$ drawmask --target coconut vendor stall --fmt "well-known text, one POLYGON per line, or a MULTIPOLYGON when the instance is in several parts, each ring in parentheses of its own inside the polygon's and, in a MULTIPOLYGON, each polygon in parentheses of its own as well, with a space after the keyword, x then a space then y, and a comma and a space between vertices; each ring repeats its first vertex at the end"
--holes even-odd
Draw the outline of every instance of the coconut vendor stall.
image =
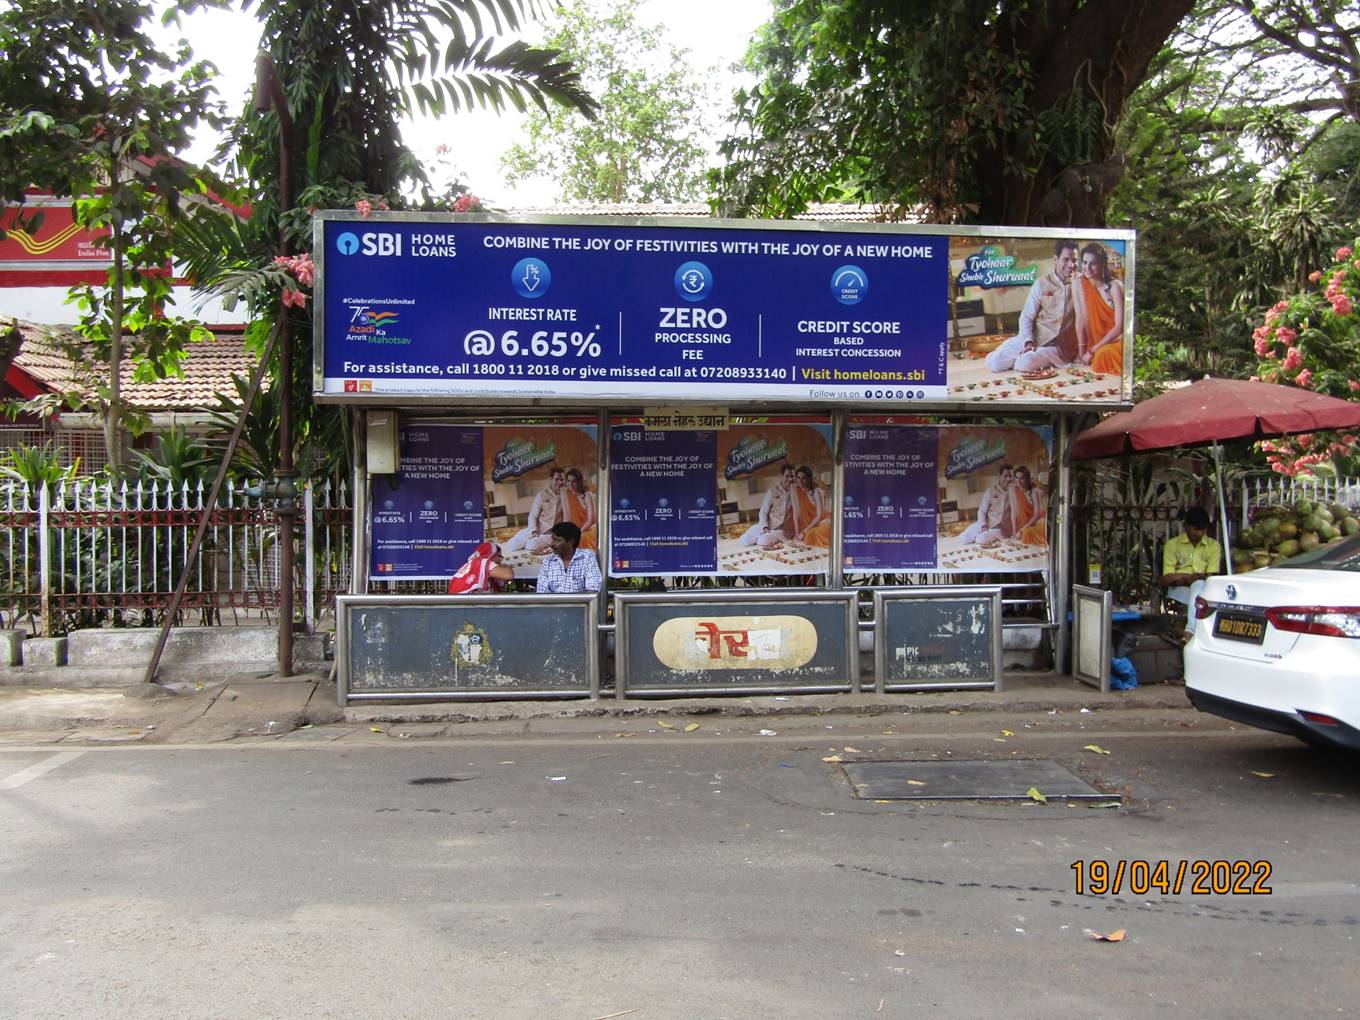
POLYGON ((1065 455, 1075 413, 1129 405, 1135 238, 1131 232, 645 217, 512 217, 322 212, 314 220, 318 273, 314 399, 348 405, 359 442, 351 594, 341 599, 337 630, 341 700, 597 696, 611 682, 616 697, 999 688, 1005 656, 1026 645, 1061 651, 1067 632, 1069 471, 1065 455), (574 525, 605 579, 598 592, 534 593, 535 582, 555 554, 546 531, 565 521, 574 525), (514 574, 509 592, 444 595, 446 581, 481 542, 514 574))

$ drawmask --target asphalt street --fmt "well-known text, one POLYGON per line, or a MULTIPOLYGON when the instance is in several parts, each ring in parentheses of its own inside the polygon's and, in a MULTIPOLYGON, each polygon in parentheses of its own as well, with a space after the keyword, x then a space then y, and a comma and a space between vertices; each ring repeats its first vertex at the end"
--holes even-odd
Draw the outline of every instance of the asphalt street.
POLYGON ((686 732, 684 719, 581 720, 553 735, 494 734, 402 742, 357 726, 313 727, 280 737, 207 746, 0 745, 0 1015, 20 1017, 290 1017, 807 1018, 941 1016, 1353 1015, 1360 1000, 1359 773, 1349 762, 1272 735, 1228 726, 1184 711, 781 720, 777 728, 710 715, 686 732), (842 770, 845 761, 946 759, 1052 759, 1108 795, 1095 804, 859 800, 842 770), (1093 861, 1133 861, 1253 861, 1252 893, 1132 891, 1130 869, 1118 894, 1075 891, 1093 861))

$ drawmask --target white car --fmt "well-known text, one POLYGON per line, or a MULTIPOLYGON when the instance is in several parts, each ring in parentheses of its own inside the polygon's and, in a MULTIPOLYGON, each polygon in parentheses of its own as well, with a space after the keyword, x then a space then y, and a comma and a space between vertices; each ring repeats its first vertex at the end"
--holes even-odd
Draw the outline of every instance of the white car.
POLYGON ((1289 734, 1310 742, 1360 750, 1360 539, 1357 535, 1322 546, 1270 567, 1239 575, 1210 577, 1194 608, 1194 633, 1184 652, 1186 690, 1196 709, 1264 729, 1289 734))

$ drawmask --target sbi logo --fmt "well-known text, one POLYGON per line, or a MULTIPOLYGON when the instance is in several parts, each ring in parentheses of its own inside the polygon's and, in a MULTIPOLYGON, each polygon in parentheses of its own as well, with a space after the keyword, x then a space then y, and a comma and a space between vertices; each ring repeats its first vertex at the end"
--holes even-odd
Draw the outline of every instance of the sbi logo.
POLYGON ((401 256, 403 252, 402 238, 400 234, 367 232, 359 236, 351 232, 343 232, 336 238, 336 246, 339 253, 346 256, 353 255, 361 250, 363 255, 392 256, 401 256))

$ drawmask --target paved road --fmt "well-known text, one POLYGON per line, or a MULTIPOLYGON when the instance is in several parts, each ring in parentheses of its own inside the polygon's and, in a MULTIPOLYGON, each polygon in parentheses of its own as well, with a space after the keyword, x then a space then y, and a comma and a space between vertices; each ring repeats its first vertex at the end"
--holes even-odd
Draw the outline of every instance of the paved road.
POLYGON ((941 1016, 1350 1015, 1360 1008, 1360 857, 1360 782, 1355 768, 1287 740, 1213 723, 1183 712, 917 719, 787 720, 773 736, 712 716, 694 732, 603 720, 554 736, 399 742, 351 727, 315 728, 272 740, 223 746, 101 748, 0 746, 0 1015, 28 1017, 286 1017, 807 1018, 941 1016), (1125 807, 857 801, 833 754, 849 759, 1051 757, 1104 790, 1123 793, 1125 807), (1074 860, 1268 859, 1271 896, 1075 894, 1074 860), (1095 942, 1088 933, 1120 930, 1122 943, 1095 942))

